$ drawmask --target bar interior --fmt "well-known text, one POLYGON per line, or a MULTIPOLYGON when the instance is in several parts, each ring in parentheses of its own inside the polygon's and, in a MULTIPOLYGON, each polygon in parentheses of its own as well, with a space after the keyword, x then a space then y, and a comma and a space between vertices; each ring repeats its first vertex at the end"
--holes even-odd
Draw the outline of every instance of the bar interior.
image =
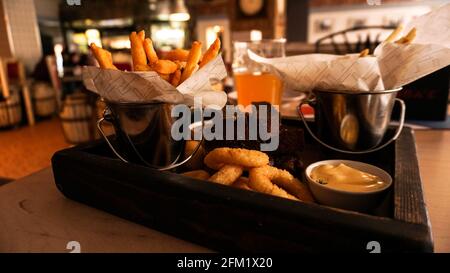
POLYGON ((310 253, 333 252, 450 252, 450 94, 450 0, 438 0, 88 0, 0 0, 0 252, 63 252, 143 252, 147 253, 270 252, 310 253))

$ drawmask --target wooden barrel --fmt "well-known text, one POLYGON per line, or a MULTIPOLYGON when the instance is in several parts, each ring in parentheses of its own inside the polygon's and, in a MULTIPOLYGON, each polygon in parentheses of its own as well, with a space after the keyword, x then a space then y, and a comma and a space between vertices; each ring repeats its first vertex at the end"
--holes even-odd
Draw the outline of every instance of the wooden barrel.
POLYGON ((10 88, 11 93, 9 97, 5 99, 0 99, 0 128, 7 128, 16 126, 20 124, 22 120, 22 109, 20 96, 18 90, 14 88, 10 88))
POLYGON ((55 91, 49 84, 43 83, 36 83, 33 87, 33 92, 35 114, 42 117, 47 117, 53 115, 56 111, 56 100, 55 91))
POLYGON ((82 94, 73 94, 75 95, 70 95, 64 100, 62 105, 62 109, 60 113, 60 117, 62 124, 64 134, 67 141, 74 144, 82 143, 90 141, 94 139, 93 112, 92 106, 90 105, 86 96, 82 94))

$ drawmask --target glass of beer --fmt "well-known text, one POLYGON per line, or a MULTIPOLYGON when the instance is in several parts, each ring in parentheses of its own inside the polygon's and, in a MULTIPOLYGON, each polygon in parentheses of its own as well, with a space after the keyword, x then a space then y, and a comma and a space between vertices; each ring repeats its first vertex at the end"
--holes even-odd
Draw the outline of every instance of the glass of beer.
POLYGON ((249 58, 248 53, 249 49, 260 56, 268 58, 285 57, 285 39, 276 39, 274 40, 266 40, 246 42, 234 42, 233 69, 235 89, 237 90, 238 104, 245 107, 253 103, 262 102, 267 102, 273 105, 280 105, 283 91, 283 83, 277 76, 271 73, 267 66, 254 62, 249 58))

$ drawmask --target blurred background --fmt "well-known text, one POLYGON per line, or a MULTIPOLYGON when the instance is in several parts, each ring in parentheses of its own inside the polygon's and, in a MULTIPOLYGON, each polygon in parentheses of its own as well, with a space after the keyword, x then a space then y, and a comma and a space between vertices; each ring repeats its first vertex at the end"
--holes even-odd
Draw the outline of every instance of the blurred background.
MULTIPOLYGON (((99 138, 95 125, 105 106, 101 100, 84 89, 81 77, 81 68, 85 65, 97 65, 89 51, 88 45, 92 42, 111 51, 115 65, 122 70, 131 70, 130 44, 128 38, 129 32, 144 29, 160 55, 174 48, 189 48, 193 40, 201 41, 205 49, 218 37, 222 42, 222 55, 231 75, 217 86, 230 94, 234 91, 232 73, 234 41, 286 38, 285 51, 286 55, 317 53, 343 54, 357 52, 365 48, 373 49, 400 23, 405 24, 412 19, 439 7, 450 1, 381 0, 202 0, 0 0, 0 182, 20 178, 49 165, 52 154, 59 149, 99 138)), ((407 117, 410 122, 425 128, 448 128, 449 67, 405 87, 400 95, 407 101, 408 107, 407 117)), ((286 115, 296 116, 295 109, 302 97, 297 94, 283 99, 286 115)), ((230 101, 236 98, 230 95, 230 101)))

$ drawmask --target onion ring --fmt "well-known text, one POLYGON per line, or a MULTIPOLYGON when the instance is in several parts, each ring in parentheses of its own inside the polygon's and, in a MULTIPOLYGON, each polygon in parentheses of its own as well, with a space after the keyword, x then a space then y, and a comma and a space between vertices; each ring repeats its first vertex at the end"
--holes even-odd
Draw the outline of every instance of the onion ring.
POLYGON ((209 173, 203 170, 193 170, 195 171, 191 171, 183 173, 182 174, 182 175, 197 179, 204 180, 208 180, 210 177, 209 173))
POLYGON ((208 179, 209 181, 225 185, 231 185, 241 176, 243 172, 243 168, 241 166, 233 165, 224 165, 221 169, 208 179))
POLYGON ((254 150, 250 150, 237 148, 217 148, 207 154, 204 160, 205 165, 214 170, 218 170, 225 165, 236 165, 244 167, 246 169, 258 167, 261 167, 269 163, 269 159, 268 155, 262 152, 254 150))
POLYGON ((233 187, 242 189, 246 190, 253 191, 249 186, 249 179, 245 177, 239 177, 232 185, 233 187))
POLYGON ((298 198, 290 194, 280 186, 282 185, 287 186, 290 188, 294 188, 292 180, 294 180, 294 178, 289 172, 282 170, 276 168, 271 166, 262 166, 264 167, 254 168, 250 170, 249 178, 249 185, 251 188, 263 193, 269 194, 277 196, 299 201, 298 198))

